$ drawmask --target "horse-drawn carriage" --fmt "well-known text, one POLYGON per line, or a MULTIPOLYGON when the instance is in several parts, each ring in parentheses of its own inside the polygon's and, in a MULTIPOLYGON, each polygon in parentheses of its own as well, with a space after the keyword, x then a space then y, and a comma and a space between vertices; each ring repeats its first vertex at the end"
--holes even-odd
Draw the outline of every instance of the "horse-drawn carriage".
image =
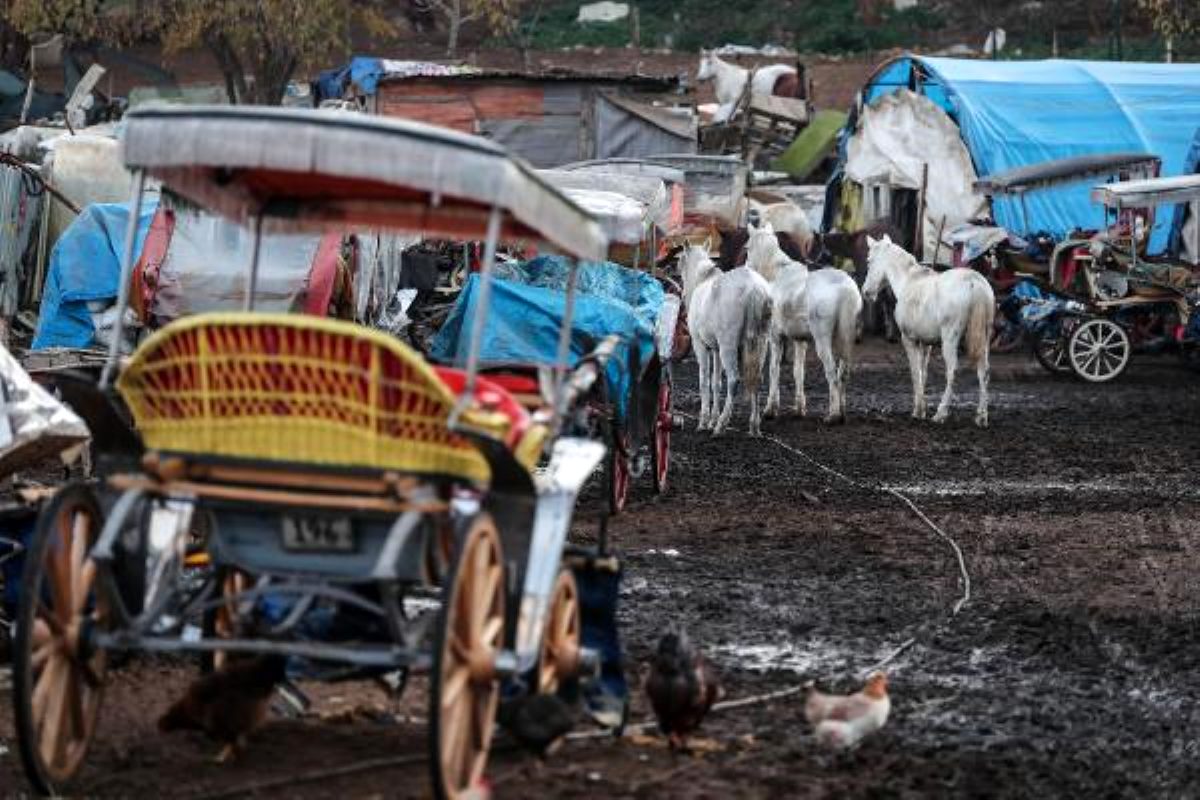
MULTIPOLYGON (((41 792, 61 792, 79 771, 95 732, 111 651, 143 651, 273 655, 371 672, 405 670, 430 674, 429 743, 433 794, 459 798, 475 789, 486 766, 503 679, 522 692, 554 692, 585 674, 596 658, 581 645, 579 592, 562 556, 577 494, 604 457, 603 444, 575 434, 582 407, 618 342, 607 337, 587 353, 571 352, 575 267, 569 267, 556 359, 544 371, 546 397, 533 412, 483 373, 481 356, 493 295, 492 263, 498 240, 536 242, 581 259, 602 260, 609 244, 593 219, 523 164, 488 141, 422 125, 347 114, 252 108, 139 109, 125 118, 124 161, 134 174, 133 220, 148 176, 161 181, 164 191, 252 225, 256 238, 266 229, 386 228, 486 240, 462 369, 436 367, 389 335, 339 320, 254 311, 255 288, 261 280, 257 245, 246 273, 246 310, 185 316, 151 335, 120 365, 115 344, 99 385, 64 381, 63 397, 75 400, 95 436, 100 479, 64 486, 44 507, 25 562, 14 651, 13 694, 20 755, 32 787, 41 792), (312 639, 298 633, 301 622, 316 608, 353 621, 344 634, 312 639), (436 611, 412 614, 410 598, 435 599, 436 611), (198 632, 187 621, 215 616, 224 621, 198 632), (201 581, 184 570, 199 557, 201 581), (264 619, 264 601, 285 612, 264 619)), ((118 306, 127 305, 134 237, 129 231, 118 306)))
POLYGON ((1071 373, 1088 382, 1107 382, 1122 374, 1134 351, 1159 351, 1173 347, 1186 355, 1194 352, 1195 325, 1192 321, 1197 280, 1192 268, 1161 257, 1152 259, 1145 257, 1157 207, 1195 201, 1200 195, 1200 177, 1156 178, 1160 159, 1143 153, 1084 156, 1039 164, 980 180, 975 187, 988 196, 1019 199, 1025 239, 1012 246, 1007 231, 993 237, 990 244, 959 259, 979 266, 999 290, 1012 294, 1000 303, 1010 320, 1030 334, 1038 361, 1050 372, 1071 373), (1074 232, 1062 241, 1041 243, 1028 231, 1027 194, 1037 190, 1055 189, 1099 176, 1115 181, 1092 189, 1091 199, 1103 207, 1102 230, 1074 232))

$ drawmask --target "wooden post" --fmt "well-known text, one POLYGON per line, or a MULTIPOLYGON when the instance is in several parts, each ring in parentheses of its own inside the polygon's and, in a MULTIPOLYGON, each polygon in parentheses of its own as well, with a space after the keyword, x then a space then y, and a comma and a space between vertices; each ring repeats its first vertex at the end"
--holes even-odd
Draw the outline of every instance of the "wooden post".
POLYGON ((914 235, 914 253, 920 262, 924 256, 923 228, 928 180, 929 166, 927 162, 923 164, 921 185, 918 197, 918 204, 914 235))

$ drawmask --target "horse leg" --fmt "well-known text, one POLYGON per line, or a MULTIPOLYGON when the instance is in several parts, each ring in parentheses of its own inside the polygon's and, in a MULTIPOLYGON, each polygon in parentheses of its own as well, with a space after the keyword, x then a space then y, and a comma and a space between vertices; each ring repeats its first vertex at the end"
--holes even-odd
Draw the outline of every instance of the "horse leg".
POLYGON ((837 358, 833 354, 831 336, 825 335, 816 335, 814 341, 818 357, 822 364, 828 387, 828 409, 824 420, 827 424, 840 421, 839 383, 837 358))
POLYGON ((795 413, 802 417, 806 415, 807 407, 805 392, 805 366, 808 344, 806 340, 795 340, 793 362, 793 371, 795 387, 795 413))
POLYGON ((693 349, 695 353, 698 365, 700 401, 700 407, 697 430, 707 430, 709 426, 710 408, 710 391, 709 384, 711 380, 708 349, 698 338, 693 341, 693 349))
POLYGON ((958 363, 958 344, 961 337, 961 331, 945 327, 942 332, 942 352, 946 373, 946 382, 945 389, 937 410, 933 418, 934 423, 942 423, 948 418, 953 395, 953 385, 958 363))
POLYGON ((767 400, 763 412, 766 417, 774 417, 778 412, 780 405, 780 373, 787 343, 786 339, 771 334, 769 344, 769 388, 767 400))
POLYGON ((987 427, 989 423, 988 416, 988 388, 990 373, 989 355, 986 348, 977 360, 976 368, 979 384, 979 398, 975 421, 976 425, 980 427, 987 427))
POLYGON ((920 345, 921 358, 920 361, 920 392, 921 418, 925 418, 928 416, 927 407, 927 396, 928 370, 932 349, 932 345, 920 345))
POLYGON ((913 395, 913 407, 912 416, 917 419, 924 419, 924 408, 923 387, 921 373, 922 351, 921 346, 905 335, 902 340, 909 364, 913 395))
MULTIPOLYGON (((740 382, 739 369, 739 354, 736 342, 731 346, 724 345, 718 347, 718 357, 723 370, 726 383, 725 403, 713 429, 713 434, 718 435, 724 432, 728 425, 732 415, 735 399, 735 395, 740 382)), ((752 403, 751 432, 753 436, 756 423, 754 416, 757 411, 757 402, 752 403)), ((757 397, 752 397, 752 401, 756 401, 757 397)))

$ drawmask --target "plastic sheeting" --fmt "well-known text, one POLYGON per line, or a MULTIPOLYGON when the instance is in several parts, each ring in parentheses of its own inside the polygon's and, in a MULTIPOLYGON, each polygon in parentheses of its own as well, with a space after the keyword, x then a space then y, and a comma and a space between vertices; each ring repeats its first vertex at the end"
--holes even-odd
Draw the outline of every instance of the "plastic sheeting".
MULTIPOLYGON (((605 337, 616 333, 622 340, 606 370, 607 388, 620 416, 625 418, 631 389, 631 348, 636 348, 638 363, 644 369, 655 352, 655 329, 663 304, 662 286, 650 276, 609 263, 584 263, 579 266, 569 359, 572 367, 605 337)), ((568 262, 558 257, 543 257, 521 264, 497 265, 489 311, 485 321, 481 359, 483 366, 535 365, 550 366, 555 365, 560 327, 565 311, 568 262)), ((431 357, 437 362, 465 365, 469 349, 470 332, 479 292, 479 275, 470 276, 449 317, 432 342, 431 357)))
MULTIPOLYGON (((1034 61, 997 61, 905 56, 881 68, 863 92, 867 104, 899 89, 915 88, 955 118, 979 174, 985 175, 1058 158, 1095 153, 1128 151, 1154 153, 1163 159, 1163 176, 1180 174, 1200 116, 1200 64, 1169 64, 1056 60, 1034 61), (915 75, 914 64, 920 65, 922 76, 915 75)), ((1028 194, 1029 229, 1046 230, 1061 238, 1074 227, 1095 228, 1102 224, 1101 210, 1089 201, 1090 183, 1028 194)), ((992 208, 998 225, 1021 230, 1020 200, 998 197, 992 208)), ((1169 213, 1157 218, 1150 241, 1151 254, 1165 250, 1171 221, 1169 213)))
MULTIPOLYGON (((127 204, 95 204, 85 208, 57 242, 51 255, 36 332, 31 348, 35 350, 55 347, 82 348, 93 344, 95 333, 93 319, 88 307, 89 302, 101 301, 106 304, 116 297, 120 277, 121 259, 130 212, 127 204)), ((157 202, 142 202, 134 256, 140 253, 157 207, 157 202)))
POLYGON ((648 211, 645 205, 630 197, 615 192, 574 188, 563 188, 563 193, 594 217, 600 224, 602 230, 611 243, 637 245, 648 233, 649 222, 646 218, 648 211))
MULTIPOLYGON (((1177 204, 1171 219, 1171 229, 1169 251, 1192 264, 1200 263, 1200 207, 1200 203, 1177 204)), ((1200 128, 1198 128, 1185 158, 1182 174, 1200 174, 1200 128)))
POLYGON ((0 414, 0 478, 66 450, 87 440, 90 434, 84 422, 73 412, 33 381, 7 349, 0 347, 0 414))
POLYGON ((318 102, 328 99, 341 99, 347 89, 355 88, 364 95, 373 95, 376 91, 380 80, 387 78, 436 77, 477 74, 481 72, 478 68, 462 65, 448 65, 431 62, 392 60, 373 57, 356 56, 343 68, 321 72, 315 84, 318 102))
MULTIPOLYGON (((156 288, 150 307, 151 316, 158 324, 200 312, 239 309, 244 305, 247 270, 252 257, 253 232, 236 223, 198 210, 176 208, 175 223, 168 250, 159 270, 156 288)), ((267 312, 299 311, 321 236, 317 234, 269 234, 262 237, 255 303, 256 310, 267 312)))
MULTIPOLYGON (((848 143, 845 175, 862 186, 878 183, 920 191, 925 164, 929 166, 923 230, 925 255, 935 253, 939 228, 949 229, 986 213, 986 200, 972 189, 976 176, 970 155, 955 124, 944 111, 928 99, 906 90, 885 96, 863 110, 858 129, 848 143)), ((949 264, 949 254, 941 251, 949 264)))

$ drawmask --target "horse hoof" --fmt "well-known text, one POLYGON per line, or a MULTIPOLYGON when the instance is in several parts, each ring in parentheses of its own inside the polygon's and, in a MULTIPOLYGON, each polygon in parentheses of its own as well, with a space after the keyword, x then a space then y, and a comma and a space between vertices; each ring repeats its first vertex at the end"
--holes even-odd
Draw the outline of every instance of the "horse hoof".
POLYGON ((941 424, 945 423, 948 418, 948 414, 942 413, 937 413, 932 418, 932 422, 937 424, 941 424))
POLYGON ((989 419, 985 416, 981 417, 977 416, 975 419, 975 423, 977 427, 984 428, 989 427, 989 419))

